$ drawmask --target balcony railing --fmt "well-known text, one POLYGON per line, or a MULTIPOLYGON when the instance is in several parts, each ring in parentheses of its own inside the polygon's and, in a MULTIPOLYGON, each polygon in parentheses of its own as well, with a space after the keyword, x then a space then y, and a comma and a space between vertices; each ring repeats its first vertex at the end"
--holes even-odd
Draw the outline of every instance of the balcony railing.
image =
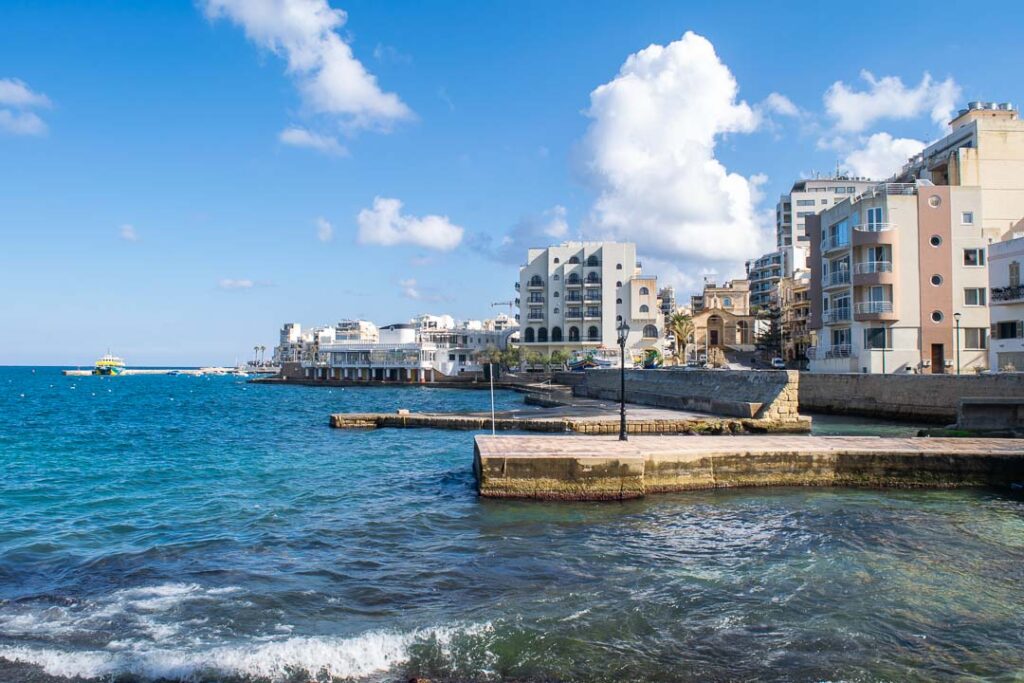
POLYGON ((577 319, 582 319, 582 312, 578 309, 568 309, 564 317, 569 320, 577 319))
POLYGON ((563 299, 567 302, 578 302, 576 303, 582 302, 583 298, 578 292, 574 294, 569 294, 563 299))
POLYGON ((866 301, 855 303, 855 313, 860 314, 892 313, 893 309, 893 301, 866 301))
POLYGON ((835 358, 850 358, 853 354, 852 346, 848 344, 841 344, 828 347, 808 347, 806 351, 807 358, 811 360, 823 360, 835 358))
POLYGON ((887 232, 895 229, 896 225, 892 223, 866 223, 864 224, 855 225, 853 229, 859 232, 868 232, 872 233, 879 232, 887 232))
POLYGON ((991 288, 991 302, 1003 302, 1016 301, 1024 299, 1024 286, 1011 286, 996 288, 991 288))
POLYGON ((842 307, 840 308, 835 308, 822 313, 822 322, 828 324, 851 320, 851 307, 842 307))
POLYGON ((600 302, 602 298, 600 291, 590 291, 586 293, 585 300, 589 302, 600 302))
POLYGON ((857 202, 865 198, 869 198, 882 195, 913 195, 917 194, 917 186, 913 183, 881 183, 866 190, 861 194, 854 197, 852 201, 857 202))
POLYGON ((545 318, 544 317, 543 313, 530 313, 528 316, 528 320, 542 320, 545 318))
POLYGON ((527 285, 527 289, 544 289, 544 281, 537 281, 531 280, 527 285))
POLYGON ((526 301, 529 303, 544 303, 545 298, 541 295, 531 294, 526 301))
POLYGON ((834 236, 822 238, 821 247, 823 252, 849 247, 850 242, 848 236, 844 235, 834 235, 834 236))
POLYGON ((574 279, 566 279, 565 284, 566 287, 572 287, 576 288, 581 287, 583 283, 582 283, 581 279, 578 278, 574 279))
POLYGON ((885 272, 892 272, 892 261, 862 261, 864 262, 859 262, 854 265, 854 274, 869 274, 885 272))
POLYGON ((840 270, 831 272, 826 278, 823 278, 823 286, 828 287, 846 284, 850 284, 850 271, 847 269, 840 270))
POLYGON ((585 285, 589 287, 590 286, 600 286, 601 282, 600 278, 587 278, 585 281, 585 285))

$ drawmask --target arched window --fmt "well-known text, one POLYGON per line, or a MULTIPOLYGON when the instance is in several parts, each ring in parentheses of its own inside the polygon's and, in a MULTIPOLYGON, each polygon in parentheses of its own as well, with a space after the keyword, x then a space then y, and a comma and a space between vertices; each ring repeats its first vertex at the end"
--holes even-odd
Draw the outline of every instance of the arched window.
POLYGON ((649 311, 649 306, 645 304, 640 306, 639 311, 641 313, 648 313, 649 311))
POLYGON ((617 281, 616 283, 616 287, 621 287, 622 285, 621 281, 617 281))
POLYGON ((617 315, 616 317, 616 321, 619 322, 623 321, 622 320, 622 316, 621 315, 617 315))
POLYGON ((659 337, 657 327, 654 325, 649 324, 644 326, 643 331, 643 338, 655 338, 659 337))
POLYGON ((551 329, 551 342, 562 342, 562 331, 560 327, 556 326, 551 329))
POLYGON ((553 295, 555 298, 559 298, 560 297, 560 293, 557 291, 556 290, 553 294, 553 295))
POLYGON ((616 304, 622 304, 622 300, 621 298, 617 298, 616 300, 616 304))
POLYGON ((590 255, 587 260, 587 266, 593 267, 600 265, 600 261, 596 255, 590 255))
POLYGON ((648 288, 646 287, 641 287, 639 291, 640 296, 641 295, 649 295, 650 293, 648 288))
POLYGON ((573 326, 568 329, 568 340, 571 342, 576 342, 580 341, 580 332, 578 328, 573 326))
POLYGON ((553 263, 556 264, 560 263, 560 259, 557 257, 556 256, 553 260, 553 263))
POLYGON ((599 341, 599 329, 595 326, 590 326, 588 330, 588 341, 599 341))
POLYGON ((580 283, 580 277, 578 273, 572 273, 566 277, 566 284, 576 284, 580 283))
POLYGON ((543 279, 538 275, 533 275, 529 282, 530 286, 543 286, 543 279))
POLYGON ((600 282, 600 276, 596 273, 592 272, 587 275, 586 281, 590 283, 595 283, 600 282))
POLYGON ((556 273, 555 275, 554 273, 553 279, 556 281, 560 280, 560 275, 556 273))
POLYGON ((622 270, 622 264, 620 263, 616 265, 616 269, 618 270, 622 270))
POLYGON ((571 264, 579 264, 580 262, 578 257, 574 256, 573 256, 569 258, 568 263, 571 264))
POLYGON ((724 307, 729 308, 732 306, 732 302, 730 297, 724 297, 722 301, 724 307))
POLYGON ((527 327, 524 333, 524 343, 533 343, 535 340, 534 329, 527 327))
POLYGON ((555 307, 553 311, 555 315, 559 314, 560 310, 558 307, 555 307))
POLYGON ((537 341, 540 343, 544 343, 548 341, 548 337, 547 328, 541 326, 537 333, 537 341))

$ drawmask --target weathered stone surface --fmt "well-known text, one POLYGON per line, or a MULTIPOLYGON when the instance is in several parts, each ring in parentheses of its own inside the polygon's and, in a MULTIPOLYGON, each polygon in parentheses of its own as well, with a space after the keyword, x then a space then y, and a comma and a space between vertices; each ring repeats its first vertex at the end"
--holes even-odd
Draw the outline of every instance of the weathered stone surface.
POLYGON ((486 497, 586 500, 622 499, 650 493, 715 488, 763 486, 796 486, 929 487, 1004 486, 1024 480, 1024 439, 978 439, 768 436, 723 438, 698 437, 635 436, 624 442, 607 437, 476 436, 474 467, 480 494, 486 497))

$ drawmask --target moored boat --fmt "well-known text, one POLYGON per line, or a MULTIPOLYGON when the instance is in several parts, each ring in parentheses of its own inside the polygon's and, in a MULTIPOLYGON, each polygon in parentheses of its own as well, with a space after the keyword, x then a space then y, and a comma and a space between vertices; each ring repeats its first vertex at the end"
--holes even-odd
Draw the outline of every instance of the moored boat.
POLYGON ((108 352, 96 362, 92 374, 96 375, 111 376, 115 376, 123 374, 125 370, 125 363, 123 359, 112 355, 108 352))

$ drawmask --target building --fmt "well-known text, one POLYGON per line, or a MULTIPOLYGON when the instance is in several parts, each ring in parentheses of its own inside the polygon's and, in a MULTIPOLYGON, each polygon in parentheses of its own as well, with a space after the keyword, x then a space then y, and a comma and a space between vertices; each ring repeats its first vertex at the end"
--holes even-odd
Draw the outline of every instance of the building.
POLYGON ((677 312, 676 296, 674 287, 670 286, 666 286, 659 290, 657 295, 660 302, 661 310, 666 328, 669 323, 672 315, 677 312))
POLYGON ((914 157, 889 181, 848 199, 807 221, 811 247, 811 329, 819 330, 817 346, 809 353, 811 371, 894 372, 960 372, 988 367, 990 322, 987 245, 1013 235, 1024 215, 1024 125, 1013 106, 973 102, 950 123, 952 132, 914 157))
POLYGON ((989 263, 991 338, 989 353, 989 368, 1001 371, 1024 371, 1024 288, 1021 284, 1021 264, 1024 260, 1024 235, 1010 240, 991 244, 988 251, 989 263))
POLYGON ((782 278, 778 284, 778 301, 780 309, 780 321, 782 340, 782 356, 785 361, 801 363, 806 360, 806 353, 811 344, 811 335, 807 325, 810 311, 810 289, 811 273, 808 269, 796 270, 793 275, 782 278))
POLYGON ((754 312, 769 307, 777 297, 776 286, 787 271, 785 264, 785 251, 779 250, 762 256, 756 260, 746 261, 747 278, 750 283, 750 306, 754 312))
POLYGON ((754 318, 751 314, 750 305, 750 283, 746 280, 732 280, 719 287, 716 283, 705 283, 704 289, 701 295, 693 297, 691 305, 693 310, 694 343, 697 351, 713 348, 724 348, 743 351, 754 351, 754 318))
MULTIPOLYGON (((877 183, 877 181, 838 174, 834 176, 799 180, 794 183, 789 193, 782 195, 777 205, 776 222, 776 248, 783 251, 786 247, 803 246, 803 259, 806 259, 809 238, 806 230, 805 217, 817 214, 850 196, 858 195, 877 183)), ((805 268, 805 263, 798 257, 789 260, 789 270, 784 274, 791 275, 794 269, 805 268)))
POLYGON ((372 322, 360 320, 346 320, 338 323, 336 327, 335 339, 340 340, 350 340, 374 342, 379 341, 379 332, 377 326, 372 322))
POLYGON ((552 247, 529 249, 526 264, 520 268, 520 278, 516 286, 519 296, 521 333, 520 342, 526 348, 547 354, 557 349, 568 351, 576 349, 617 346, 619 325, 624 321, 630 327, 626 346, 635 350, 659 345, 664 329, 664 319, 658 298, 656 277, 643 275, 641 265, 637 262, 635 244, 610 242, 566 242, 552 247))

